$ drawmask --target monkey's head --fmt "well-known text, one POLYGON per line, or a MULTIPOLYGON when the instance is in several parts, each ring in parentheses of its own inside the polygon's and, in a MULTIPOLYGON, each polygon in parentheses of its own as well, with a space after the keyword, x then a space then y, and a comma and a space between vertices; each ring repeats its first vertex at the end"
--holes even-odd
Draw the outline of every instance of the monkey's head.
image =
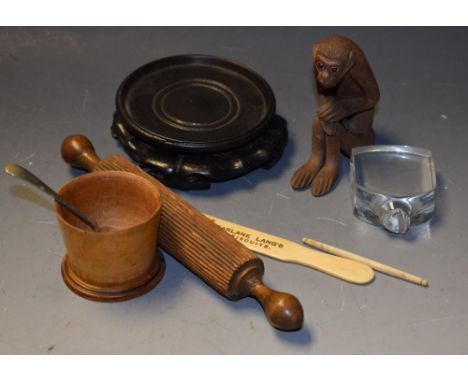
POLYGON ((336 88, 345 76, 354 65, 354 54, 353 49, 355 45, 350 39, 339 36, 331 36, 323 39, 314 44, 313 51, 314 72, 316 80, 323 89, 336 88))

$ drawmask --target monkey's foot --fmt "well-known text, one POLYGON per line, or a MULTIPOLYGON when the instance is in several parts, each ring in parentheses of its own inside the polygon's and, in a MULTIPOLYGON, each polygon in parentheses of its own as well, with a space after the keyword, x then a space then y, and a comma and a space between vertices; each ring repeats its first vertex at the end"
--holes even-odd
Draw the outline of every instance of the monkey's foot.
POLYGON ((320 164, 316 162, 307 162, 300 167, 293 175, 291 179, 291 185, 293 189, 299 189, 307 187, 311 184, 313 179, 320 169, 320 164))
POLYGON ((333 166, 329 165, 323 167, 318 173, 313 180, 311 187, 311 191, 314 196, 322 196, 329 192, 333 186, 338 176, 339 172, 339 166, 333 166))

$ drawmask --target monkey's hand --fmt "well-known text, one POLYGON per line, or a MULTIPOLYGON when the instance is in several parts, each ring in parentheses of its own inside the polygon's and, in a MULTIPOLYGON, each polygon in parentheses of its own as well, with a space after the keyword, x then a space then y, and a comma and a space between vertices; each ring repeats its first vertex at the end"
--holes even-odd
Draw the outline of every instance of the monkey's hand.
POLYGON ((340 123, 338 122, 334 122, 320 121, 320 126, 321 124, 322 129, 326 135, 333 136, 336 134, 337 129, 340 125, 340 123))
POLYGON ((318 108, 317 115, 321 120, 328 122, 337 122, 342 120, 349 116, 349 111, 340 103, 327 101, 318 108))

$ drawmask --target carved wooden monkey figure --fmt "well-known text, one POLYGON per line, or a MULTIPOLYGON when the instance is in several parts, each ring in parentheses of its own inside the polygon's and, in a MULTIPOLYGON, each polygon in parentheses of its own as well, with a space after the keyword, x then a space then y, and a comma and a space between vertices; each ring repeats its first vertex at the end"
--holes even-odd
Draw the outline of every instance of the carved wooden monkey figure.
POLYGON ((295 189, 311 186, 313 196, 320 196, 329 192, 333 186, 339 174, 340 156, 340 151, 350 157, 352 147, 374 144, 374 132, 372 128, 374 109, 380 97, 379 89, 373 73, 363 52, 356 43, 346 37, 338 36, 331 36, 318 41, 313 48, 313 67, 316 84, 319 107, 312 125, 312 147, 310 159, 295 172, 291 179, 291 186, 295 189))

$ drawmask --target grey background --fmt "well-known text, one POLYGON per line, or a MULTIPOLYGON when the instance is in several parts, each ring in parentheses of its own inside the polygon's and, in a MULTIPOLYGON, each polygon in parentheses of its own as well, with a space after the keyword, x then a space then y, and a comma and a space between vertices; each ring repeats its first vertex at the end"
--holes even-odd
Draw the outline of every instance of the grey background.
POLYGON ((24 165, 56 188, 81 172, 71 170, 62 160, 58 151, 64 137, 77 132, 89 136, 102 157, 123 152, 109 134, 117 87, 129 72, 149 61, 174 54, 197 53, 213 54, 239 61, 262 74, 276 93, 278 113, 288 121, 290 140, 281 161, 270 171, 258 170, 236 180, 214 185, 209 191, 177 192, 196 207, 211 214, 296 241, 307 235, 428 278, 431 287, 424 288, 377 273, 375 281, 366 286, 353 285, 313 270, 265 258, 265 281, 274 288, 291 292, 301 300, 305 311, 304 329, 290 334, 278 331, 269 326, 258 303, 249 298, 236 302, 228 301, 167 255, 167 272, 161 284, 145 296, 127 302, 111 304, 87 301, 69 291, 60 277, 60 262, 65 250, 49 200, 27 185, 4 175, 0 176, 0 353, 24 354, 139 353, 220 353, 333 354, 406 353, 468 353, 467 161, 468 125, 468 29, 450 28, 0 28, 0 163, 15 162, 24 165), (288 184, 293 171, 307 158, 310 148, 310 126, 316 108, 310 71, 312 42, 327 34, 344 34, 357 41, 366 53, 378 81, 382 95, 374 125, 380 143, 405 144, 432 149, 438 176, 437 213, 431 224, 413 230, 405 237, 396 237, 357 220, 352 214, 347 178, 349 163, 343 158, 342 177, 333 192, 322 198, 313 198, 309 191, 293 192, 288 184))

